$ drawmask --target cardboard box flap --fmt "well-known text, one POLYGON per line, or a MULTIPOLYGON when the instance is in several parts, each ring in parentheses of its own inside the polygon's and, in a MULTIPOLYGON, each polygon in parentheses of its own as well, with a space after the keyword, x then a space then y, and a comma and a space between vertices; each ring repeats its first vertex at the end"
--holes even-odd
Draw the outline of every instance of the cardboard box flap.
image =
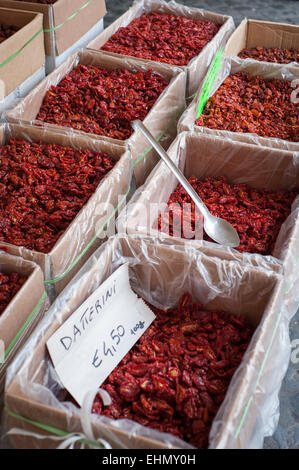
POLYGON ((248 19, 244 19, 228 40, 225 51, 226 55, 233 56, 237 56, 243 48, 249 49, 259 46, 269 48, 294 49, 299 51, 299 27, 291 24, 278 23, 248 19))
POLYGON ((299 28, 291 25, 283 24, 278 24, 267 22, 261 22, 249 20, 247 34, 247 42, 246 47, 249 48, 260 46, 272 48, 291 49, 299 50, 299 28))
POLYGON ((106 15, 106 9, 105 0, 64 0, 64 2, 58 2, 53 5, 53 15, 55 28, 55 39, 57 56, 59 55, 67 49, 73 44, 90 29, 102 18, 106 15), (60 25, 64 25, 61 27, 57 27, 60 25))
POLYGON ((13 91, 18 86, 43 66, 45 62, 44 44, 42 28, 42 15, 18 10, 11 10, 0 7, 0 16, 6 24, 14 25, 20 28, 18 31, 0 44, 0 64, 5 64, 0 69, 0 80, 1 84, 0 95, 0 100, 13 91))

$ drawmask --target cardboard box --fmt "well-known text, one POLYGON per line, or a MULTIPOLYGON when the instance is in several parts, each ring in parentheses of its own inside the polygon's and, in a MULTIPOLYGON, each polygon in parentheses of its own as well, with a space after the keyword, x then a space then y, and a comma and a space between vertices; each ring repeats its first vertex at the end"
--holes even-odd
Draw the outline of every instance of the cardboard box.
POLYGON ((42 31, 42 15, 34 13, 6 8, 0 8, 0 20, 1 24, 17 26, 15 27, 21 28, 14 34, 0 44, 0 65, 4 64, 0 69, 0 101, 2 100, 27 79, 39 70, 45 63, 45 58, 44 43, 42 31))
MULTIPOLYGON (((161 1, 141 0, 135 4, 119 18, 115 21, 98 36, 87 45, 87 48, 98 50, 117 32, 120 27, 128 26, 132 20, 140 16, 144 13, 149 13, 152 11, 186 17, 197 20, 207 20, 222 25, 215 36, 203 49, 199 55, 191 60, 187 66, 180 68, 186 71, 187 75, 187 98, 196 92, 201 81, 204 77, 212 60, 220 46, 224 46, 227 40, 234 30, 234 22, 232 17, 215 13, 201 9, 182 5, 173 1, 169 3, 161 1)), ((126 58, 128 56, 102 51, 113 56, 126 58)), ((148 61, 151 63, 158 63, 160 62, 148 61)))
MULTIPOLYGON (((223 139, 209 135, 187 132, 179 135, 167 153, 177 164, 187 178, 194 176, 199 178, 225 176, 230 183, 246 183, 257 189, 284 190, 299 190, 299 171, 298 154, 292 152, 266 148, 223 139)), ((178 181, 165 164, 161 162, 152 173, 144 186, 137 191, 126 210, 120 215, 118 223, 119 231, 124 231, 130 235, 136 233, 161 239, 168 244, 181 244, 188 247, 196 247, 209 256, 216 256, 222 259, 233 260, 245 265, 261 267, 278 272, 283 270, 286 278, 294 291, 299 288, 298 266, 296 261, 299 256, 299 196, 293 204, 292 213, 282 226, 275 245, 273 256, 266 256, 250 253, 241 253, 235 249, 224 247, 215 243, 198 240, 189 240, 171 237, 168 233, 160 232, 154 227, 159 215, 168 202, 170 196, 177 186, 178 181)))
POLYGON ((45 78, 45 66, 43 65, 40 69, 28 78, 16 88, 8 95, 1 99, 0 98, 0 122, 5 122, 5 118, 1 118, 2 113, 3 113, 9 109, 11 109, 15 106, 17 101, 25 96, 42 80, 45 78))
POLYGON ((52 5, 12 0, 0 0, 0 5, 9 8, 37 12, 43 14, 44 21, 43 24, 44 30, 51 30, 44 33, 46 55, 60 55, 73 44, 78 41, 81 37, 99 21, 103 18, 106 12, 105 0, 59 0, 52 5))
MULTIPOLYGON (((214 136, 218 136, 235 141, 286 150, 299 151, 299 143, 295 142, 291 142, 281 139, 260 136, 252 133, 241 133, 215 129, 211 129, 207 127, 203 127, 195 125, 199 100, 202 90, 204 84, 203 80, 193 101, 181 117, 178 126, 178 132, 194 130, 195 132, 207 134, 214 136)), ((209 96, 212 96, 228 76, 240 72, 248 73, 253 76, 259 75, 265 78, 275 78, 285 80, 294 81, 299 79, 299 67, 281 65, 255 61, 246 61, 236 57, 224 57, 222 63, 221 67, 216 78, 211 92, 209 96)))
POLYGON ((299 50, 299 26, 295 25, 248 19, 244 19, 230 37, 227 42, 225 50, 225 54, 228 56, 237 56, 245 48, 250 49, 259 46, 270 48, 292 49, 299 50))
POLYGON ((61 54, 59 55, 46 55, 46 73, 47 75, 58 67, 71 55, 75 53, 79 50, 85 48, 87 43, 103 31, 104 27, 104 22, 103 18, 99 21, 76 42, 61 54))
MULTIPOLYGON (((161 143, 166 149, 176 135, 176 119, 185 107, 185 73, 179 69, 163 64, 145 62, 129 58, 124 59, 107 55, 100 52, 84 51, 72 56, 63 64, 46 78, 11 111, 7 112, 7 119, 11 122, 18 122, 66 130, 66 128, 35 120, 47 91, 53 84, 55 86, 74 68, 79 64, 100 66, 109 70, 124 68, 133 71, 153 69, 169 82, 168 87, 163 91, 153 107, 145 118, 143 122, 156 138, 167 129, 161 143)), ((140 131, 134 132, 129 139, 122 141, 103 136, 99 136, 75 130, 71 130, 74 134, 85 136, 91 136, 95 139, 100 139, 108 143, 121 145, 125 148, 129 146, 132 154, 133 162, 137 161, 144 153, 144 158, 135 166, 134 171, 137 186, 142 184, 159 159, 153 149, 145 155, 145 152, 150 146, 147 140, 140 131)))
POLYGON ((1 125, 0 130, 0 145, 5 144, 11 137, 33 141, 41 141, 45 143, 53 143, 78 149, 88 149, 107 153, 116 163, 114 167, 100 183, 97 189, 80 211, 48 254, 41 253, 13 245, 1 242, 1 245, 6 246, 10 253, 35 262, 42 268, 50 297, 55 297, 64 287, 89 257, 103 241, 105 232, 97 234, 101 226, 110 216, 111 207, 116 208, 119 203, 119 197, 125 195, 130 187, 132 170, 130 154, 122 147, 99 140, 94 140, 85 136, 74 135, 69 132, 57 132, 52 129, 42 129, 37 127, 13 125, 1 125))
MULTIPOLYGON (((279 333, 272 342, 277 313, 281 306, 280 278, 273 273, 206 256, 199 250, 185 250, 180 247, 161 245, 150 239, 146 240, 141 237, 129 237, 117 236, 109 240, 86 265, 79 276, 71 283, 47 315, 48 324, 34 334, 30 341, 31 352, 15 379, 9 383, 6 392, 6 405, 9 411, 22 417, 7 415, 6 430, 13 428, 25 430, 36 434, 27 436, 16 433, 9 438, 12 448, 55 448, 62 442, 49 439, 35 439, 37 434, 50 437, 50 433, 23 421, 23 417, 67 432, 82 432, 79 409, 70 403, 66 405, 54 397, 53 390, 59 391, 51 381, 51 392, 47 378, 53 370, 46 347, 46 341, 84 300, 123 262, 130 262, 130 279, 133 290, 155 305, 168 307, 176 305, 182 293, 188 291, 195 300, 202 302, 207 309, 220 309, 233 314, 238 313, 245 316, 256 329, 246 354, 228 389, 225 400, 215 418, 210 437, 210 448, 246 448, 257 435, 262 439, 264 429, 256 430, 255 426, 261 416, 269 424, 268 415, 274 411, 270 403, 273 396, 272 386, 278 377, 281 384, 283 371, 279 367, 288 363, 287 346, 281 337, 285 326, 282 320, 279 333), (249 414, 240 426, 238 425, 250 398, 249 414), (271 352, 271 360, 265 361, 265 354, 271 352), (43 364, 36 374, 36 364, 43 364), (237 431, 238 435, 233 444, 231 442, 237 431), (256 378, 260 372, 258 388, 256 378)), ((113 448, 128 448, 135 449, 188 448, 187 444, 180 440, 135 424, 130 426, 102 417, 92 415, 91 419, 93 432, 96 439, 105 438, 113 448)))
POLYGON ((12 272, 16 272, 27 278, 27 280, 13 298, 0 317, 0 340, 4 346, 4 351, 2 349, 0 355, 1 359, 4 352, 7 352, 5 359, 0 365, 0 401, 4 386, 7 367, 9 366, 17 352, 28 338, 30 334, 49 306, 49 302, 44 290, 44 279, 43 274, 39 266, 32 262, 13 256, 1 251, 0 254, 0 271, 6 274, 12 272))

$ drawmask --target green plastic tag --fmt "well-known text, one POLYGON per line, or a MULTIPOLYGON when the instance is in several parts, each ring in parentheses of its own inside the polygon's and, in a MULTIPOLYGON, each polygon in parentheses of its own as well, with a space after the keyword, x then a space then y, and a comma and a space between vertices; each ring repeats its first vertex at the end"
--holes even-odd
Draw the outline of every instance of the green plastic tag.
POLYGON ((222 64, 223 52, 224 52, 222 47, 220 47, 217 52, 215 57, 212 62, 207 74, 206 78, 204 82, 201 94, 199 98, 197 113, 196 120, 202 113, 207 101, 208 101, 211 92, 219 70, 222 64))

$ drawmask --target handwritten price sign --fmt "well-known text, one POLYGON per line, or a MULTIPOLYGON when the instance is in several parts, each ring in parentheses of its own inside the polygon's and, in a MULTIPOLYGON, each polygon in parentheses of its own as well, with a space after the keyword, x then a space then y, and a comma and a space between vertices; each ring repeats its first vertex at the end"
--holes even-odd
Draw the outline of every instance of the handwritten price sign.
POLYGON ((57 373, 66 388, 81 406, 86 393, 99 387, 151 324, 155 317, 154 313, 145 304, 130 288, 128 264, 122 266, 93 293, 47 342, 47 346, 57 373))

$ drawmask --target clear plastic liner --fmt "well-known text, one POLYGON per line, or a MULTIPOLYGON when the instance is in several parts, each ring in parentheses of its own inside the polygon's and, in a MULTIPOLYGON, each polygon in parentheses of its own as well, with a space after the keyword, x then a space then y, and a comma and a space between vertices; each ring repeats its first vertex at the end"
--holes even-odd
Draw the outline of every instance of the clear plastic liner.
MULTIPOLYGON (((291 142, 281 139, 269 137, 263 137, 253 133, 234 132, 223 130, 211 129, 207 127, 199 126, 195 124, 197 117, 199 100, 203 90, 204 80, 203 78, 195 97, 190 105, 183 114, 180 119, 178 126, 178 132, 188 131, 193 130, 197 132, 221 137, 230 140, 285 150, 299 151, 299 143, 291 142)), ((215 93, 228 76, 240 72, 246 72, 253 76, 259 75, 266 79, 274 78, 294 82, 299 79, 299 67, 293 67, 290 65, 282 65, 260 62, 250 59, 243 60, 237 57, 223 57, 221 67, 213 84, 209 96, 210 98, 215 93)))
POLYGON ((69 129, 56 129, 52 127, 42 127, 12 124, 3 124, 0 128, 0 144, 5 145, 12 137, 32 142, 52 143, 77 149, 89 149, 93 151, 106 153, 114 160, 115 165, 99 184, 96 190, 52 248, 50 252, 46 254, 2 242, 1 245, 6 246, 9 252, 35 262, 40 265, 43 271, 48 293, 52 298, 56 296, 90 256, 107 237, 108 229, 105 224, 113 221, 117 213, 129 194, 133 170, 130 152, 121 146, 78 134, 69 129))
MULTIPOLYGON (((153 11, 163 14, 172 14, 196 20, 207 21, 211 21, 222 26, 214 37, 202 50, 199 55, 193 58, 186 67, 179 67, 187 72, 187 87, 186 96, 188 97, 196 92, 201 81, 204 77, 217 51, 220 46, 224 47, 228 39, 235 28, 233 17, 215 13, 199 8, 194 8, 184 5, 178 3, 173 0, 167 2, 163 0, 136 0, 130 8, 119 18, 115 21, 96 38, 87 45, 88 49, 98 50, 122 27, 126 27, 136 18, 145 13, 149 13, 153 11)), ((102 51, 105 53, 117 57, 128 58, 124 55, 102 51)), ((149 61, 151 64, 161 62, 149 61)), ((135 60, 142 60, 137 58, 135 60)))
MULTIPOLYGON (((232 314, 238 313, 245 316, 256 329, 245 355, 231 382, 225 398, 214 420, 210 434, 210 448, 249 448, 262 447, 264 436, 273 433, 279 416, 278 401, 278 392, 287 367, 290 350, 288 327, 291 314, 287 314, 283 290, 284 285, 283 276, 268 269, 258 268, 237 262, 206 256, 201 248, 175 244, 170 247, 156 239, 139 236, 116 235, 97 250, 58 298, 8 370, 6 386, 6 412, 3 417, 3 438, 4 446, 35 448, 58 447, 57 439, 51 439, 51 426, 64 431, 66 440, 71 432, 82 436, 82 411, 73 404, 58 399, 62 387, 54 370, 46 348, 46 341, 84 300, 121 265, 128 262, 132 289, 156 307, 167 308, 177 305, 180 296, 185 292, 190 292, 194 301, 200 301, 207 309, 220 309, 232 314), (13 434, 6 435, 13 428, 13 434)), ((162 433, 140 425, 130 420, 114 420, 98 415, 90 415, 89 425, 95 440, 103 439, 113 448, 190 448, 189 444, 170 434, 162 433)), ((292 314, 296 311, 293 304, 292 314)))
POLYGON ((70 132, 74 135, 83 136, 97 140, 103 140, 110 144, 119 145, 126 149, 130 146, 134 167, 134 172, 137 186, 142 184, 157 162, 157 157, 153 149, 146 153, 149 146, 147 141, 140 131, 134 132, 128 140, 119 140, 104 136, 92 134, 66 127, 50 124, 36 119, 44 98, 51 86, 57 86, 66 75, 79 64, 98 66, 110 70, 125 68, 133 72, 152 69, 167 81, 168 85, 163 91, 143 121, 157 139, 162 134, 160 142, 163 147, 167 148, 176 136, 177 128, 177 120, 185 108, 185 97, 186 77, 185 72, 179 68, 157 63, 137 60, 133 58, 121 58, 94 51, 81 51, 69 57, 66 61, 43 80, 36 88, 17 104, 15 108, 3 114, 7 121, 16 123, 29 124, 54 130, 61 130, 70 132))
MULTIPOLYGON (((233 248, 228 248, 212 242, 204 241, 200 229, 195 233, 197 239, 185 239, 171 236, 167 233, 158 231, 157 224, 158 216, 166 210, 170 196, 177 186, 179 182, 162 161, 153 171, 147 180, 144 186, 137 190, 127 207, 122 211, 117 222, 118 231, 131 235, 135 233, 155 237, 170 245, 175 244, 182 244, 186 248, 197 247, 209 256, 215 256, 225 259, 235 260, 247 266, 255 266, 280 272, 284 272, 289 288, 288 292, 290 305, 295 302, 299 291, 298 261, 299 257, 299 195, 293 202, 290 214, 282 225, 275 244, 273 254, 268 256, 252 253, 242 253, 233 248)), ((198 178, 226 176, 229 183, 245 183, 256 189, 279 190, 299 190, 299 153, 285 150, 272 149, 265 147, 258 147, 240 142, 235 142, 210 135, 205 135, 194 131, 181 133, 168 150, 168 155, 176 163, 187 178, 194 176, 198 178)), ((198 227, 203 228, 201 219, 198 227)))

